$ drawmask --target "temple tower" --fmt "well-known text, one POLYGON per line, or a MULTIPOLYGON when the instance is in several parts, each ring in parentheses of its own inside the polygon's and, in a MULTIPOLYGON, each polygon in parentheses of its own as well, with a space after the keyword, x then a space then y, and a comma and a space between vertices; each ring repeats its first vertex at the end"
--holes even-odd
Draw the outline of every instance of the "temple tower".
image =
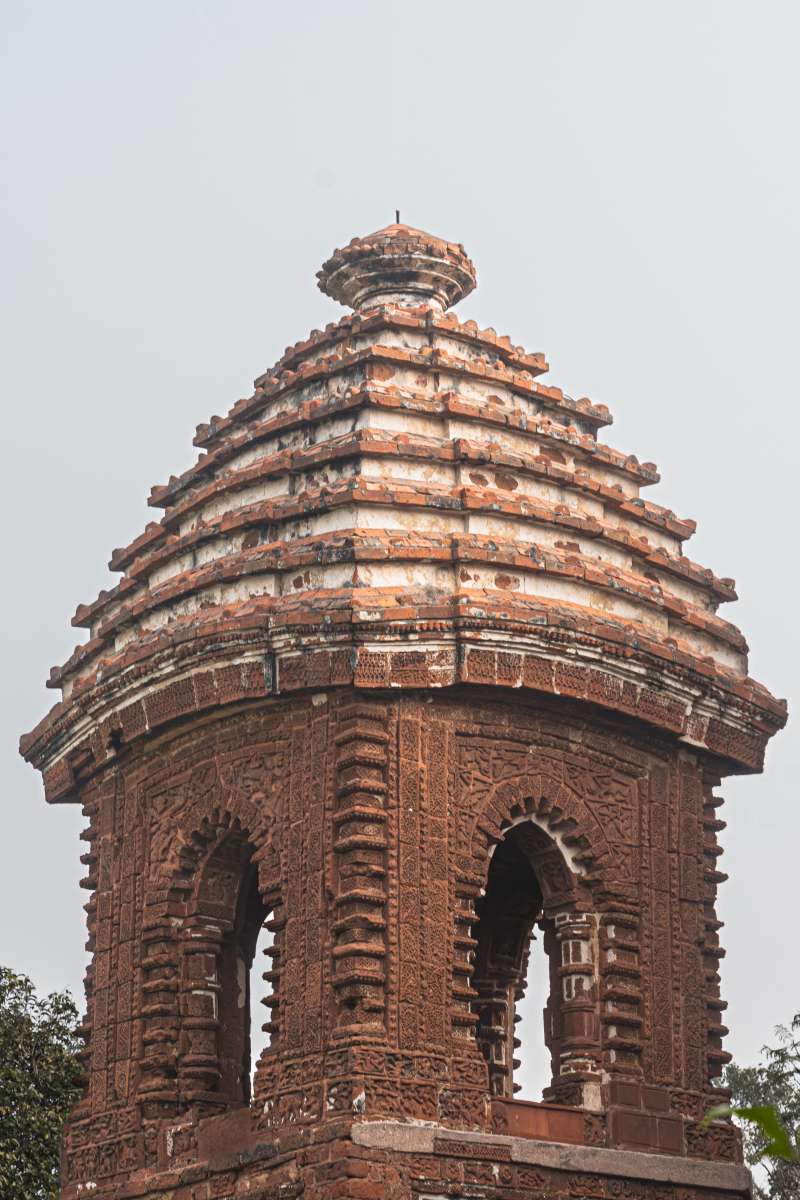
POLYGON ((197 428, 198 462, 150 495, 162 517, 110 560, 121 581, 74 615, 89 637, 50 679, 63 697, 21 747, 43 776, 47 800, 84 806, 91 966, 87 976, 85 1093, 68 1122, 63 1155, 63 1200, 275 1200, 592 1197, 637 1200, 733 1200, 749 1190, 737 1133, 729 1123, 700 1124, 726 1060, 717 917, 719 781, 728 773, 761 771, 766 740, 785 723, 785 706, 747 676, 747 643, 716 611, 735 588, 682 554, 695 525, 639 495, 659 478, 655 467, 597 441, 609 411, 542 382, 546 360, 448 311, 475 286, 475 268, 462 247, 398 224, 337 250, 319 272, 319 287, 354 311, 291 348, 227 414, 197 428), (533 936, 546 952, 550 991, 540 1033, 550 1050, 551 1078, 540 1104, 514 1099, 515 1021, 533 936), (270 1043, 253 1064, 250 1029, 262 1004, 270 1043), (271 932, 262 985, 251 964, 263 926, 271 932))

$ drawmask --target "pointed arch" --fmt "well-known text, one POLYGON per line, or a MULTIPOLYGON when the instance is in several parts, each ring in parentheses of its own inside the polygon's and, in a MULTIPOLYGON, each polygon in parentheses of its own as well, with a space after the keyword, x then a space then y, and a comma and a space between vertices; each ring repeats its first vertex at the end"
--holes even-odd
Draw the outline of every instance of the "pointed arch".
POLYGON ((551 1057, 552 1079, 545 1095, 551 1099, 563 1092, 564 1083, 596 1082, 599 1063, 600 1037, 596 917, 592 889, 608 850, 603 832, 579 797, 560 781, 542 774, 503 780, 490 791, 476 817, 471 845, 471 870, 464 873, 456 887, 463 905, 460 923, 468 917, 471 946, 468 991, 473 1033, 487 1067, 490 1094, 510 1099, 514 1092, 516 1006, 524 993, 533 928, 540 929, 548 962, 549 998, 544 1013, 544 1035, 551 1057))
POLYGON ((161 826, 153 836, 161 851, 153 856, 145 899, 148 948, 143 963, 144 1058, 138 1092, 143 1101, 173 1102, 179 1111, 198 1103, 214 1111, 251 1100, 250 1024, 263 1003, 272 1013, 265 1026, 271 1037, 256 1069, 252 1092, 258 1098, 270 1073, 268 1060, 277 1054, 280 1024, 279 1007, 284 918, 281 889, 280 857, 273 806, 261 792, 247 797, 234 790, 223 794, 214 769, 195 771, 180 804, 161 806, 161 826), (250 995, 250 970, 259 932, 265 921, 275 937, 269 951, 273 967, 263 974, 271 986, 271 995, 250 995), (170 830, 169 816, 178 818, 170 830))
POLYGON ((184 1008, 179 1045, 179 1064, 184 1084, 188 1081, 234 1105, 251 1101, 251 1031, 252 1009, 257 1007, 262 997, 250 995, 250 973, 258 935, 271 912, 259 889, 257 864, 253 861, 254 848, 237 824, 217 832, 197 869, 183 927, 182 997, 184 1008))
POLYGON ((551 774, 533 772, 501 781, 490 791, 476 820, 472 842, 472 856, 480 862, 491 852, 490 847, 498 842, 515 822, 527 820, 539 825, 553 840, 574 872, 587 878, 596 876, 610 856, 610 850, 605 834, 589 807, 574 790, 551 774))

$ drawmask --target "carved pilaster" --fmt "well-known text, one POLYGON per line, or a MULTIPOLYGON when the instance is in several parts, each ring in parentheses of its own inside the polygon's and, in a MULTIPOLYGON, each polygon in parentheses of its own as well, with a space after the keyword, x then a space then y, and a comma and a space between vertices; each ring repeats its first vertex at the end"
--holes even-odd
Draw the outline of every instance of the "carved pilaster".
POLYGON ((598 947, 600 958, 600 1017, 604 1055, 604 1067, 610 1074, 639 1078, 642 1074, 642 1008, 639 916, 634 907, 627 904, 607 911, 600 916, 598 947))
POLYGON ((474 1007, 478 994, 472 983, 475 954, 478 942, 472 931, 478 918, 475 905, 481 893, 480 881, 462 876, 457 880, 455 889, 453 967, 453 985, 451 1014, 452 1032, 457 1052, 473 1055, 476 1048, 475 1031, 479 1019, 474 1007))
POLYGON ((384 706, 353 703, 340 709, 335 748, 335 791, 332 817, 335 885, 332 954, 332 980, 337 999, 338 1021, 334 1036, 341 1038, 356 1036, 381 1038, 385 1035, 386 983, 387 764, 388 734, 386 724, 387 712, 384 706))
POLYGON ((143 927, 142 984, 140 1016, 142 1020, 142 1054, 140 1065, 137 1099, 144 1103, 147 1114, 158 1115, 175 1110, 179 1100, 177 1069, 178 1065, 180 958, 180 922, 165 916, 153 918, 143 927))
POLYGON ((218 1041, 220 1023, 222 982, 220 976, 222 940, 231 925, 202 916, 193 916, 186 919, 181 932, 180 1040, 178 1062, 181 1098, 187 1102, 205 1099, 219 1088, 221 1071, 218 1041))

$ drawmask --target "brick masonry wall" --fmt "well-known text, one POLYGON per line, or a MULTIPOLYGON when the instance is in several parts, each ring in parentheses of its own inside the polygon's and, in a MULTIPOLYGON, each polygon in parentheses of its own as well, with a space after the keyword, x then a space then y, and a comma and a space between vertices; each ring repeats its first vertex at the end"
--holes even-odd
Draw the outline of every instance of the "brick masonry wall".
MULTIPOLYGON (((237 1195, 252 1172, 246 1156, 258 1146, 286 1147, 292 1180, 314 1195, 370 1195, 371 1191, 314 1191, 310 1145, 357 1120, 413 1119, 462 1130, 503 1133, 503 1113, 489 1101, 486 1069, 470 1023, 468 945, 474 895, 486 879, 490 850, 511 822, 528 816, 558 839, 582 872, 570 904, 596 927, 592 1000, 598 1020, 579 1051, 584 1069, 554 1079, 551 1100, 580 1111, 584 1142, 731 1161, 740 1155, 730 1126, 702 1130, 697 1119, 717 1095, 711 1085, 722 1063, 715 890, 718 882, 714 777, 697 754, 662 741, 636 724, 601 720, 567 701, 510 700, 491 692, 375 694, 347 688, 257 704, 140 742, 85 785, 90 942, 95 955, 88 976, 87 1091, 70 1122, 65 1145, 65 1198, 96 1182, 98 1196, 147 1194, 175 1171, 203 1176, 213 1158, 198 1142, 242 1146, 229 1186, 202 1181, 186 1197, 237 1195), (187 959, 215 949, 196 945, 200 880, 213 847, 232 836, 247 839, 278 929, 273 1040, 258 1068, 252 1109, 228 1103, 212 1086, 218 1037, 187 959)), ((368 1151, 364 1178, 396 1179, 397 1195, 409 1195, 416 1165, 385 1151, 368 1151)), ((508 1187, 525 1190, 526 1169, 507 1167, 508 1187)), ((433 1174, 465 1178, 445 1154, 433 1174)))

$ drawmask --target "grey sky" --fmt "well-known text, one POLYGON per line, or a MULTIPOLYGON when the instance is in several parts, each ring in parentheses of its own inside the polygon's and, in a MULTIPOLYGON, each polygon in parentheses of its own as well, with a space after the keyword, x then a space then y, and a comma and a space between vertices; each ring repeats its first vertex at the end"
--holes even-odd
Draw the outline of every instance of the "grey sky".
MULTIPOLYGON (((399 205, 404 220, 464 244, 478 266, 478 289, 458 310, 548 356, 554 383, 609 405, 616 418, 606 440, 660 466, 664 482, 647 495, 700 522, 688 555, 737 581, 742 600, 721 613, 741 625, 752 644, 751 672, 796 707, 800 662, 796 510, 798 423, 796 355, 800 258, 798 137, 800 6, 723 0, 516 2, 185 0, 5 0, 0 9, 0 302, 2 313, 4 580, 2 591, 2 775, 5 811, 0 861, 3 921, 0 960, 31 974, 40 987, 81 989, 84 944, 78 810, 46 807, 36 774, 16 757, 16 741, 57 697, 43 688, 47 673, 82 637, 68 625, 76 605, 109 584, 106 560, 155 516, 143 503, 150 487, 191 464, 194 425, 233 403, 286 346, 343 312, 316 291, 314 273, 333 247, 388 223, 399 205)), ((794 951, 798 865, 797 743, 791 723, 770 751, 766 777, 729 781, 722 900, 730 1051, 744 1060, 800 1006, 800 963, 794 951)))

